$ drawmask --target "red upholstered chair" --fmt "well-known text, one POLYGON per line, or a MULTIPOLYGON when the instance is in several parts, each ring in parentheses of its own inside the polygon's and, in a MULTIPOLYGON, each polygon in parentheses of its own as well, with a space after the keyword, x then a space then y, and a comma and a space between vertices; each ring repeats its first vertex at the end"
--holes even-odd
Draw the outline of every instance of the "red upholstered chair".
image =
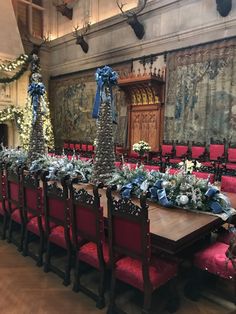
POLYGON ((146 196, 141 195, 140 202, 140 207, 134 204, 131 200, 126 198, 122 199, 115 199, 112 195, 112 188, 108 187, 107 191, 108 205, 109 248, 110 254, 112 275, 111 282, 110 302, 109 304, 108 313, 118 313, 119 311, 115 303, 116 292, 115 294, 116 279, 126 283, 134 287, 143 292, 144 296, 144 301, 142 313, 150 313, 151 301, 152 292, 156 289, 163 285, 177 275, 177 263, 152 256, 151 255, 150 235, 148 213, 148 207, 146 203, 146 196))
POLYGON ((69 149, 69 143, 68 142, 64 142, 63 147, 66 151, 67 150, 69 149))
POLYGON ((45 219, 42 208, 43 204, 42 199, 42 189, 40 186, 40 182, 39 173, 32 175, 24 171, 22 175, 22 186, 23 194, 22 192, 23 200, 23 208, 25 220, 25 231, 23 247, 23 255, 26 256, 28 255, 35 259, 37 263, 37 266, 42 266, 43 262, 44 241, 45 219), (30 240, 30 234, 36 235, 39 238, 40 242, 38 250, 37 255, 30 251, 28 247, 30 240))
POLYGON ((225 159, 225 139, 223 143, 218 141, 213 141, 211 138, 211 142, 209 146, 209 157, 210 161, 217 161, 219 162, 225 159))
POLYGON ((73 245, 76 251, 76 261, 75 276, 73 290, 76 291, 82 291, 92 297, 96 302, 96 306, 101 309, 105 306, 104 292, 105 286, 105 267, 109 260, 109 251, 108 246, 105 241, 103 213, 103 209, 100 205, 100 197, 98 193, 98 187, 94 186, 93 190, 93 194, 88 193, 84 188, 75 187, 79 180, 75 179, 70 183, 71 207, 72 233, 73 245), (96 294, 80 283, 81 274, 82 276, 80 269, 81 261, 98 270, 99 274, 98 294, 96 294))
POLYGON ((6 166, 6 185, 7 205, 8 203, 7 210, 8 212, 10 217, 9 228, 7 239, 9 243, 12 242, 17 246, 19 251, 22 251, 23 247, 23 243, 25 226, 23 211, 22 206, 22 200, 21 179, 20 170, 18 169, 13 170, 8 166, 6 166), (12 234, 13 230, 15 224, 19 226, 20 226, 20 242, 17 242, 17 240, 12 238, 12 234))
POLYGON ((197 177, 197 178, 204 179, 209 179, 210 184, 211 183, 214 183, 215 179, 215 177, 214 173, 202 172, 194 171, 191 173, 197 177))
MULTIPOLYGON (((225 279, 233 281, 234 285, 235 292, 234 301, 236 304, 236 286, 235 281, 236 277, 235 276, 236 274, 235 269, 231 261, 227 259, 226 253, 230 245, 218 241, 209 245, 198 252, 194 256, 194 266, 198 269, 202 271, 206 271, 210 273, 225 279)), ((190 283, 189 288, 194 288, 198 295, 200 290, 204 285, 203 276, 205 274, 196 270, 195 269, 192 282, 190 283)))
POLYGON ((121 162, 117 161, 118 162, 114 162, 115 166, 118 168, 121 166, 121 162))
POLYGON ((86 152, 87 150, 87 144, 81 144, 81 148, 82 152, 86 152))
POLYGON ((1 236, 3 240, 6 238, 6 234, 8 221, 8 213, 6 209, 7 204, 6 199, 6 178, 4 172, 4 165, 0 163, 0 214, 3 218, 3 225, 2 234, 1 236))
POLYGON ((149 165, 144 165, 144 169, 148 171, 161 171, 161 166, 149 165))
POLYGON ((206 157, 206 144, 205 142, 202 146, 200 143, 195 143, 193 142, 191 147, 190 154, 191 159, 196 160, 204 161, 204 160, 206 157))
POLYGON ((46 250, 44 267, 44 271, 47 272, 51 270, 58 274, 59 276, 63 278, 63 285, 70 285, 71 256, 72 256, 71 240, 70 217, 69 208, 68 193, 68 189, 66 185, 66 180, 69 180, 68 176, 63 178, 60 182, 50 182, 47 178, 48 172, 44 172, 42 176, 43 184, 44 209, 45 219, 46 246, 46 250), (51 263, 52 249, 52 245, 60 248, 66 250, 66 262, 64 266, 64 271, 63 271, 51 263))
POLYGON ((161 157, 173 157, 174 155, 174 147, 173 142, 171 143, 163 142, 163 144, 161 146, 160 151, 161 157))
POLYGON ((81 148, 81 144, 79 143, 75 143, 75 150, 78 154, 80 152, 81 148))
POLYGON ((137 165, 137 163, 133 163, 125 162, 124 165, 127 166, 132 170, 132 169, 136 169, 137 165))
POLYGON ((169 159, 169 163, 178 163, 182 161, 182 160, 187 158, 189 154, 189 141, 186 145, 186 143, 178 143, 178 141, 177 141, 175 146, 174 147, 174 157, 169 159))
POLYGON ((221 191, 224 192, 229 192, 236 193, 236 176, 234 176, 222 175, 221 178, 221 191))
POLYGON ((94 146, 92 144, 88 144, 87 147, 87 151, 92 152, 94 151, 94 146))
POLYGON ((228 147, 226 159, 226 163, 225 165, 226 169, 236 169, 236 148, 234 144, 233 146, 230 142, 228 147))

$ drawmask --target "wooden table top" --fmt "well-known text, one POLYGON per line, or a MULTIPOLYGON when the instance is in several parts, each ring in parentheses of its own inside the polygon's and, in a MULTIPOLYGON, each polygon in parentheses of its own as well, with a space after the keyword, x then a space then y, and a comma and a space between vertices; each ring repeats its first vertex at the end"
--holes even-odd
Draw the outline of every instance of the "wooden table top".
MULTIPOLYGON (((150 230, 152 237, 152 244, 153 246, 169 253, 174 254, 179 252, 205 236, 215 229, 219 227, 224 223, 221 218, 211 215, 193 212, 179 208, 165 208, 154 202, 148 202, 149 208, 150 230)), ((107 217, 107 201, 105 191, 105 189, 101 189, 99 192, 101 195, 101 204, 104 209, 104 216, 107 217)), ((230 193, 226 193, 231 201, 232 207, 236 208, 236 194, 230 193)), ((92 186, 84 186, 88 192, 92 192, 92 186)), ((134 199, 134 203, 139 203, 139 199, 134 199)))

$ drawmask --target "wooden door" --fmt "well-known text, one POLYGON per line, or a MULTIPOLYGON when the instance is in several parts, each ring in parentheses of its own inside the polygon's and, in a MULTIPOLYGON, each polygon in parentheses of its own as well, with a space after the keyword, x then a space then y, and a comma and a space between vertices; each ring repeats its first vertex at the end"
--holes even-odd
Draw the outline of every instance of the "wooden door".
POLYGON ((161 105, 150 105, 148 106, 132 106, 130 114, 130 144, 131 150, 133 144, 141 140, 148 142, 152 149, 154 151, 158 150, 160 143, 162 135, 162 114, 161 105))

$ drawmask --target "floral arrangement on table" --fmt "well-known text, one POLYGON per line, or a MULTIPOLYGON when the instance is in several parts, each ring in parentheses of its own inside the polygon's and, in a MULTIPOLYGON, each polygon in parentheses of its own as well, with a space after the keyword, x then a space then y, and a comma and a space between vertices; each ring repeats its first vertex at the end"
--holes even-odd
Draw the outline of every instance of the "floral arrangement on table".
POLYGON ((145 153, 150 151, 151 149, 151 148, 148 143, 142 140, 137 143, 134 143, 133 146, 133 151, 137 152, 140 156, 143 156, 145 153))
POLYGON ((70 175, 70 177, 79 177, 81 182, 87 183, 91 179, 92 167, 91 161, 83 161, 78 159, 74 156, 70 159, 66 156, 59 156, 39 155, 38 159, 34 160, 28 170, 33 173, 40 170, 49 172, 47 178, 51 180, 57 180, 62 178, 66 175, 70 175))
POLYGON ((91 175, 92 169, 92 165, 90 161, 83 161, 75 157, 77 156, 72 156, 71 160, 66 156, 59 156, 39 155, 36 159, 29 163, 28 154, 25 150, 21 149, 8 149, 2 146, 2 150, 0 152, 0 163, 4 163, 9 165, 10 169, 16 170, 17 168, 26 166, 32 174, 40 170, 49 172, 48 179, 53 180, 59 180, 63 177, 68 174, 72 177, 79 177, 81 182, 89 182, 91 175))
POLYGON ((187 159, 183 161, 179 163, 178 162, 178 166, 187 173, 190 174, 195 170, 199 170, 200 169, 202 165, 196 160, 189 160, 187 159))
POLYGON ((23 167, 26 163, 28 155, 28 154, 25 150, 18 148, 11 148, 9 149, 5 148, 1 143, 0 158, 0 163, 8 164, 10 169, 14 171, 18 169, 19 167, 23 167))
POLYGON ((230 203, 226 196, 219 192, 217 188, 209 183, 209 180, 197 178, 196 176, 187 173, 182 168, 178 173, 170 174, 168 169, 165 173, 163 173, 156 171, 146 172, 142 166, 132 170, 128 167, 124 165, 122 169, 118 169, 111 180, 106 184, 117 185, 118 189, 123 197, 130 197, 133 195, 139 197, 142 192, 146 192, 148 191, 152 200, 159 203, 163 206, 168 207, 181 207, 186 209, 210 212, 217 214, 224 213, 224 212, 228 213, 231 207, 230 203))

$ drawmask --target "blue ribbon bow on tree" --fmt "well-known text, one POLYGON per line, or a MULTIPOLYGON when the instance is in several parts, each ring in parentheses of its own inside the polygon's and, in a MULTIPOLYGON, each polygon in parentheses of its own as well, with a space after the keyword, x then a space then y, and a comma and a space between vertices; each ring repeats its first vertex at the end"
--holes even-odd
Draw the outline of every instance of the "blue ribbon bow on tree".
POLYGON ((106 103, 111 103, 112 115, 113 122, 116 123, 116 119, 112 90, 112 86, 115 86, 117 83, 118 76, 117 72, 113 71, 109 66, 105 66, 102 68, 98 68, 95 75, 97 83, 97 87, 94 105, 93 110, 92 117, 97 119, 99 114, 99 110, 101 102, 106 103), (105 91, 105 87, 109 87, 110 97, 107 96, 105 91))
MULTIPOLYGON (((37 118, 37 111, 40 101, 40 96, 43 96, 45 93, 46 92, 45 87, 43 83, 39 82, 37 83, 33 82, 29 85, 28 92, 32 98, 33 110, 33 124, 34 124, 37 118)), ((43 113, 47 112, 46 111, 44 100, 42 101, 43 109, 43 113)))

